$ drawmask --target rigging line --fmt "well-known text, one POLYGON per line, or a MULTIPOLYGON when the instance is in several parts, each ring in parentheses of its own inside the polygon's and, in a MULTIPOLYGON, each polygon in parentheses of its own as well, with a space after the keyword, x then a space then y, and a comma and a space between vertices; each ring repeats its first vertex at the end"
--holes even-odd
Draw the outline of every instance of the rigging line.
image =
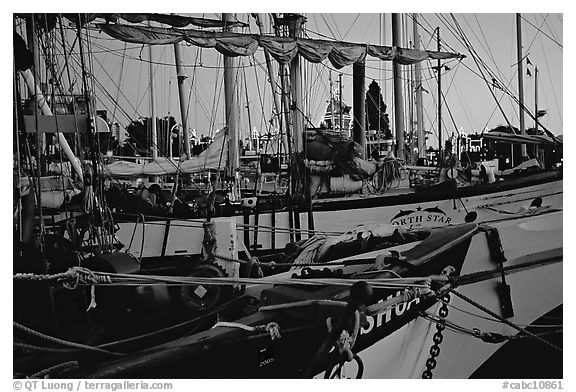
MULTIPOLYGON (((66 71, 69 87, 69 93, 72 93, 73 89, 73 87, 70 72, 70 68, 68 60, 68 55, 66 52, 66 42, 63 28, 62 23, 62 17, 60 13, 60 31, 63 50, 64 65, 65 65, 63 70, 62 73, 66 71)), ((70 53, 71 53, 75 45, 77 37, 75 37, 70 49, 70 53)))
MULTIPOLYGON (((118 84, 118 88, 117 93, 115 98, 115 102, 118 102, 120 92, 121 88, 122 78, 123 74, 125 57, 122 57, 120 71, 119 79, 118 84)), ((113 122, 116 118, 116 112, 118 105, 114 105, 114 110, 112 116, 112 117, 113 122)), ((126 47, 127 47, 126 43, 124 43, 124 55, 126 52, 126 47)))
MULTIPOLYGON (((98 85, 102 91, 108 93, 106 88, 104 86, 98 79, 94 78, 95 81, 98 85)), ((72 60, 77 64, 75 65, 80 66, 80 61, 72 55, 72 60)), ((110 100, 114 105, 114 103, 118 103, 113 99, 111 94, 107 94, 110 96, 110 100)), ((130 120, 130 116, 126 111, 124 114, 128 120, 130 120)), ((130 100, 123 94, 122 95, 130 105, 130 100)), ((107 75, 113 83, 114 83, 114 80, 108 75, 107 75)), ((117 91, 120 91, 119 87, 117 91)), ((105 104, 102 101, 101 104, 105 104)), ((135 111, 136 111, 134 107, 132 107, 135 111)), ((76 39, 78 38, 77 36, 76 39)))
POLYGON ((528 57, 531 48, 536 39, 539 35, 538 33, 541 31, 540 29, 546 21, 548 14, 544 17, 543 21, 540 26, 540 28, 538 28, 535 34, 528 47, 524 52, 526 53, 524 56, 524 58, 528 57))
POLYGON ((343 37, 339 29, 339 26, 334 17, 334 14, 329 14, 331 19, 332 19, 333 24, 336 31, 340 37, 340 41, 341 39, 343 42, 343 37))
MULTIPOLYGON (((550 73, 550 68, 548 63, 547 56, 544 56, 544 60, 545 60, 548 77, 550 81, 550 86, 552 86, 553 94, 553 96, 557 111, 559 115, 560 124, 563 126, 563 119, 562 112, 558 103, 557 96, 556 92, 555 91, 553 80, 550 73)), ((542 48, 543 49, 544 49, 544 45, 543 44, 542 39, 540 36, 540 41, 542 48)))
POLYGON ((343 40, 345 39, 350 32, 352 28, 358 19, 361 14, 359 13, 358 13, 355 18, 350 25, 348 29, 344 35, 343 36, 343 40))
MULTIPOLYGON (((556 39, 551 37, 542 30, 535 25, 530 21, 524 17, 525 16, 521 14, 521 18, 530 25, 543 35, 549 39, 561 48, 563 49, 563 45, 556 40, 556 39)), ((548 15, 550 14, 545 14, 548 15)))
MULTIPOLYGON (((496 101, 500 110, 506 121, 509 127, 512 128, 512 127, 499 102, 496 98, 494 92, 491 90, 488 82, 484 75, 479 63, 475 52, 471 51, 472 57, 480 72, 483 76, 483 78, 487 86, 493 97, 496 101)), ((453 14, 450 14, 454 21, 457 27, 460 31, 462 33, 462 37, 465 43, 467 44, 467 40, 466 40, 461 28, 459 24, 455 18, 453 14)), ((469 44, 465 46, 469 47, 469 44)))
MULTIPOLYGON (((486 37, 478 19, 477 14, 474 14, 475 19, 477 23, 485 43, 487 51, 501 79, 504 79, 504 76, 498 65, 495 60, 494 56, 490 48, 490 46, 486 37)), ((476 35, 466 19, 465 17, 464 19, 470 28, 470 30, 474 33, 475 37, 476 35)))
POLYGON ((332 38, 336 37, 336 35, 333 31, 330 25, 326 19, 325 14, 321 13, 323 14, 320 14, 322 20, 325 24, 327 27, 329 31, 332 36, 333 37, 326 37, 328 38, 332 38))
MULTIPOLYGON (((429 46, 431 41, 434 39, 434 35, 433 31, 432 33, 425 27, 419 22, 418 21, 418 25, 422 27, 424 31, 425 31, 431 36, 430 40, 427 45, 422 44, 425 48, 429 46)), ((481 79, 483 78, 480 74, 464 63, 462 65, 472 73, 481 79)), ((457 50, 451 47, 447 42, 442 39, 443 45, 453 52, 457 52, 457 50)), ((459 37, 452 32, 450 28, 449 31, 456 39, 456 40, 462 44, 459 37)), ((423 17, 421 18, 427 23, 430 28, 432 28, 430 24, 426 19, 427 18, 423 17)), ((423 43, 423 39, 421 42, 423 43)))
MULTIPOLYGON (((256 83, 256 88, 258 95, 260 106, 261 111, 263 114, 265 110, 264 107, 264 98, 262 97, 261 90, 259 84, 259 79, 257 73, 257 68, 253 66, 254 72, 254 76, 256 83)), ((264 123, 267 131, 270 133, 270 128, 273 125, 266 121, 264 123)), ((245 86, 246 92, 247 95, 247 85, 245 86)), ((245 76, 245 84, 246 82, 246 74, 245 76)), ((250 136, 252 131, 250 128, 250 136)), ((262 127, 262 120, 261 122, 261 129, 262 127)), ((258 147, 260 146, 257 146, 257 150, 259 150, 258 147)), ((252 55, 252 58, 254 58, 254 55, 252 55)), ((248 100, 246 104, 249 104, 248 100)), ((265 116, 261 116, 261 120, 263 117, 265 116)), ((265 92, 266 94, 266 89, 265 92)))
POLYGON ((470 109, 468 106, 466 99, 465 101, 464 94, 460 91, 460 87, 455 79, 454 85, 456 94, 457 94, 459 100, 462 104, 462 108, 465 116, 467 120, 469 126, 471 130, 474 129, 478 129, 476 124, 475 121, 473 121, 471 116, 469 115, 470 109))
MULTIPOLYGON (((120 106, 114 99, 111 94, 106 88, 103 83, 102 83, 97 79, 95 79, 97 85, 100 87, 101 91, 105 93, 110 99, 111 103, 120 106)), ((138 113, 136 108, 132 105, 129 99, 122 92, 122 95, 126 100, 133 110, 138 117, 141 117, 138 113)), ((121 110, 126 117, 126 119, 130 121, 132 117, 127 113, 129 112, 121 110)), ((114 81, 109 74, 105 71, 106 76, 111 80, 114 85, 115 83, 114 81)), ((73 58, 77 65, 80 65, 79 60, 73 57, 73 58)), ((103 101, 99 102, 104 105, 103 101)), ((97 64, 100 65, 102 68, 102 64, 97 64)), ((117 89, 121 91, 119 88, 117 89)))
MULTIPOLYGON (((482 129, 482 133, 484 129, 486 129, 494 114, 498 108, 498 105, 495 105, 493 110, 486 123, 482 129)), ((517 69, 513 74, 508 82, 508 87, 514 81, 517 74, 517 69)), ((498 101, 499 102, 501 102, 502 99, 507 96, 504 92, 498 101)))

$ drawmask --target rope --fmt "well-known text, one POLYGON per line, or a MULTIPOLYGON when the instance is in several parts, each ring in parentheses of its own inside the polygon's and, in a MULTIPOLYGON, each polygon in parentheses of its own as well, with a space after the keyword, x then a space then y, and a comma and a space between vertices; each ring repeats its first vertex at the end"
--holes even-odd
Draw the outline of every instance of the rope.
MULTIPOLYGON (((361 280, 357 279, 331 278, 307 279, 273 278, 239 278, 217 277, 185 277, 171 276, 106 273, 95 271, 90 271, 80 267, 74 267, 65 273, 50 275, 17 274, 12 277, 16 280, 32 282, 45 281, 62 283, 67 282, 74 282, 68 286, 74 288, 81 284, 86 285, 121 285, 125 286, 138 285, 151 285, 155 284, 186 285, 196 284, 207 285, 267 284, 304 285, 310 286, 327 285, 334 285, 348 287, 361 280)), ((371 279, 371 284, 376 288, 409 288, 414 287, 427 288, 431 277, 408 277, 406 278, 391 278, 371 279)))
MULTIPOLYGON (((528 338, 532 337, 523 334, 511 335, 505 335, 494 332, 484 332, 477 328, 467 328, 456 324, 445 319, 440 319, 429 313, 424 313, 420 315, 430 321, 443 326, 452 330, 455 332, 468 335, 479 339, 487 343, 497 344, 507 340, 515 340, 528 338)), ((556 330, 537 333, 533 333, 537 336, 542 336, 560 333, 562 332, 562 330, 554 329, 556 330)))
POLYGON ((511 322, 497 314, 468 297, 458 292, 454 288, 449 288, 448 291, 481 310, 502 322, 513 328, 534 339, 539 341, 549 347, 553 349, 558 351, 562 351, 562 348, 558 347, 558 346, 551 343, 537 335, 523 328, 516 324, 511 322))
POLYGON ((271 340, 275 340, 281 338, 280 329, 279 325, 275 322, 271 322, 265 325, 251 326, 239 323, 233 322, 217 322, 212 328, 222 327, 233 328, 237 328, 245 330, 250 332, 254 332, 258 333, 267 332, 270 336, 271 340))
MULTIPOLYGON (((256 257, 252 257, 250 261, 244 260, 239 259, 217 254, 213 254, 216 258, 224 261, 235 262, 241 264, 255 264, 259 266, 272 267, 270 268, 279 267, 297 267, 314 266, 318 267, 325 266, 332 266, 345 265, 349 263, 347 261, 337 262, 311 263, 300 263, 296 264, 291 262, 260 262, 256 257)), ((374 264, 374 261, 361 261, 359 260, 357 264, 365 264, 367 265, 374 264)))
MULTIPOLYGON (((34 337, 39 338, 50 343, 56 344, 75 349, 113 356, 122 356, 126 354, 123 354, 109 351, 101 349, 100 348, 77 343, 64 340, 38 332, 18 323, 13 322, 13 327, 18 330, 34 337)), ((15 346, 25 346, 19 343, 14 343, 15 346)), ((53 350, 52 348, 42 347, 42 349, 46 349, 53 350)))
POLYGON ((71 368, 77 368, 78 366, 78 362, 76 361, 71 361, 67 362, 61 363, 45 369, 39 371, 27 377, 28 378, 44 378, 55 372, 71 368))

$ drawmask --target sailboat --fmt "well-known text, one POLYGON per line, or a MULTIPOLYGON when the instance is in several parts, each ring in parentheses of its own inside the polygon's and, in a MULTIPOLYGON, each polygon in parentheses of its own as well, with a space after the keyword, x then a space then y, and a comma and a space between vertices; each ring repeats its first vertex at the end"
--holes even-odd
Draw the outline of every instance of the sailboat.
MULTIPOLYGON (((301 239, 303 234, 319 231, 345 231, 352 224, 369 221, 381 221, 414 228, 463 222, 468 212, 475 211, 479 222, 496 217, 529 211, 533 201, 552 208, 562 206, 562 171, 537 169, 528 174, 521 165, 515 172, 522 175, 512 175, 495 182, 462 186, 456 186, 454 181, 446 181, 439 186, 427 189, 406 187, 373 194, 349 195, 344 192, 327 193, 302 204, 278 196, 262 195, 255 199, 250 195, 243 204, 227 205, 225 214, 237 216, 238 225, 245 228, 243 240, 245 247, 258 254, 281 249, 290 242, 301 239)), ((177 30, 169 28, 154 28, 108 23, 99 26, 103 31, 112 37, 126 41, 150 44, 171 43, 183 41, 204 47, 212 47, 224 54, 245 55, 252 54, 259 46, 271 53, 273 57, 285 63, 301 56, 312 62, 324 61, 327 57, 336 68, 354 64, 355 74, 362 75, 362 61, 366 55, 401 64, 412 64, 424 58, 442 59, 462 57, 456 53, 416 51, 395 46, 391 47, 299 38, 245 35, 238 33, 199 32, 194 30, 177 30)), ((117 235, 122 243, 127 243, 131 238, 141 242, 143 233, 147 233, 142 252, 135 256, 156 260, 187 255, 198 255, 201 250, 201 232, 193 235, 189 229, 191 223, 173 218, 149 217, 144 224, 135 216, 119 222, 120 229, 117 235), (150 240, 149 236, 165 239, 161 241, 150 240)), ((361 179, 352 180, 342 175, 330 178, 332 183, 353 184, 355 190, 365 189, 366 180, 361 179)), ((545 136, 539 140, 507 139, 512 142, 555 143, 554 139, 545 136)), ((313 175, 308 175, 304 185, 300 187, 302 200, 306 200, 307 185, 314 184, 313 175)), ((344 161, 360 165, 365 161, 359 156, 344 155, 344 161)), ((363 130, 363 115, 354 114, 354 125, 363 130)), ((412 170, 425 169, 434 171, 434 168, 408 167, 405 176, 412 170)), ((398 168, 397 160, 388 164, 393 170, 398 168)), ((353 104, 354 111, 364 108, 362 104, 353 104)), ((490 164, 483 165, 489 171, 496 169, 490 164)), ((197 219, 193 224, 198 225, 204 219, 197 219)), ((344 149, 353 145, 351 140, 344 149)), ((350 189, 342 184, 341 190, 350 189)), ((358 85, 362 91, 363 80, 358 85)), ((502 175, 510 173, 501 169, 502 175)))
MULTIPOLYGON (((402 239, 395 234, 385 239, 397 243, 389 249, 371 251, 331 262, 322 268, 298 267, 287 273, 259 279, 235 280, 211 277, 186 279, 148 275, 93 271, 94 276, 110 285, 137 284, 147 285, 187 283, 197 292, 203 291, 207 302, 214 300, 214 285, 245 284, 244 294, 215 307, 212 311, 177 325, 135 336, 92 344, 81 344, 50 338, 50 334, 36 333, 18 323, 13 326, 20 340, 16 348, 30 355, 15 362, 17 376, 39 374, 62 378, 298 378, 306 377, 413 378, 522 377, 561 377, 561 336, 562 272, 562 211, 521 218, 510 218, 481 225, 471 223, 414 231, 402 239), (524 363, 518 356, 526 347, 517 343, 529 344, 531 354, 524 363), (31 338, 40 338, 40 345, 27 344, 31 338), (529 365, 537 354, 539 366, 529 365), (53 341, 58 345, 46 350, 53 341)), ((109 308, 114 300, 109 295, 115 288, 99 287, 101 305, 109 308)), ((76 279, 74 273, 60 277, 61 284, 76 279)), ((25 285, 26 275, 18 279, 25 285)))

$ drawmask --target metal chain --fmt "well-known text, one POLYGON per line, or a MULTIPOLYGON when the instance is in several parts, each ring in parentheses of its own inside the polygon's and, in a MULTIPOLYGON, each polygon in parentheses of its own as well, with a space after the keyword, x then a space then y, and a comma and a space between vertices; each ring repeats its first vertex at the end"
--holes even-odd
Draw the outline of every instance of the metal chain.
MULTIPOLYGON (((443 339, 442 331, 446 328, 444 324, 440 323, 436 323, 436 332, 433 336, 433 340, 434 344, 430 347, 430 358, 427 359, 426 364, 426 370, 422 374, 422 379, 432 379, 432 371, 436 366, 436 358, 440 353, 440 349, 439 345, 442 343, 443 339)), ((439 317, 444 321, 448 314, 448 303, 450 302, 450 298, 449 294, 445 294, 442 298, 442 305, 439 310, 439 317)))

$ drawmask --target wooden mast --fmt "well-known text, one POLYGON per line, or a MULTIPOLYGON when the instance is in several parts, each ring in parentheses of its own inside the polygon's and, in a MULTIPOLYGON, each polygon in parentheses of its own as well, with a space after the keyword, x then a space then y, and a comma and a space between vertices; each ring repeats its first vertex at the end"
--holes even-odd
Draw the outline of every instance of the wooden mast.
MULTIPOLYGON (((293 130, 292 135, 294 142, 294 152, 302 152, 304 148, 304 120, 302 104, 303 99, 302 94, 302 84, 301 63, 300 56, 296 55, 292 60, 290 64, 290 89, 291 93, 292 127, 293 130)), ((289 15, 294 20, 290 20, 289 27, 290 36, 297 38, 301 36, 302 32, 302 26, 306 19, 300 14, 289 15)))
MULTIPOLYGON (((424 128, 423 119, 422 83, 421 74, 421 65, 419 61, 415 65, 415 94, 417 133, 418 158, 426 158, 426 149, 424 128)), ((420 38, 418 20, 418 13, 413 13, 413 22, 414 50, 420 50, 420 38)))
MULTIPOLYGON (((404 141, 404 115, 401 70, 400 64, 394 61, 393 64, 394 94, 395 112, 395 126, 397 159, 405 160, 404 141)), ((392 43, 393 47, 401 47, 400 13, 392 13, 392 43)))
MULTIPOLYGON (((524 107, 523 74, 522 42, 521 19, 521 14, 517 12, 516 17, 517 41, 518 82, 519 96, 519 102, 520 134, 525 136, 524 107)), ((523 158, 526 157, 526 144, 522 143, 521 146, 521 159, 525 159, 523 158)))
MULTIPOLYGON (((224 56, 224 80, 226 124, 229 139, 228 150, 228 173, 232 180, 232 184, 231 201, 236 201, 240 199, 239 174, 239 148, 238 137, 239 131, 237 122, 238 116, 238 105, 236 85, 236 71, 237 69, 235 57, 224 56)), ((234 29, 226 22, 233 22, 235 19, 232 14, 227 13, 223 13, 222 16, 224 23, 225 21, 224 31, 233 33, 234 29)))
POLYGON ((365 85, 365 61, 353 63, 353 140, 359 144, 360 144, 362 152, 362 159, 366 158, 366 113, 365 102, 366 98, 365 85))
MULTIPOLYGON (((148 45, 149 53, 149 66, 150 88, 150 92, 151 128, 152 150, 152 156, 155 161, 158 157, 158 147, 157 130, 155 110, 154 71, 153 57, 153 45, 148 45)), ((152 26, 151 21, 148 21, 148 26, 152 26)))
POLYGON ((185 159, 190 159, 191 155, 189 134, 188 129, 188 111, 189 105, 188 96, 184 84, 187 77, 183 64, 180 45, 179 43, 175 43, 174 46, 175 63, 176 67, 180 105, 181 117, 181 121, 184 143, 184 151, 185 159))
MULTIPOLYGON (((437 123, 439 146, 439 161, 441 161, 444 154, 444 150, 442 144, 442 98, 441 71, 442 67, 440 58, 439 60, 438 58, 436 70, 437 68, 438 92, 438 125, 437 123)), ((440 33, 440 29, 441 28, 437 27, 437 49, 440 53, 441 46, 440 33)))

